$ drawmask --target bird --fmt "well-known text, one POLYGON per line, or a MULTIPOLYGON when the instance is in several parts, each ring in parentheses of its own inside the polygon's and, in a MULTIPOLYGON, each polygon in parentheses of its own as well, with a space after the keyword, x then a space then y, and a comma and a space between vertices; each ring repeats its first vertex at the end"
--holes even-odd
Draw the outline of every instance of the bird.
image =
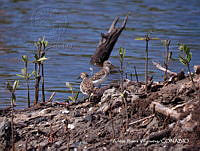
POLYGON ((80 77, 82 80, 81 84, 80 85, 80 90, 84 95, 91 96, 93 92, 94 88, 94 84, 93 83, 89 78, 88 74, 86 72, 82 72, 80 75, 80 77))
POLYGON ((105 81, 107 77, 110 72, 110 70, 112 66, 111 62, 108 60, 106 61, 104 61, 103 66, 103 68, 98 72, 93 75, 90 79, 96 87, 97 86, 98 86, 105 81))

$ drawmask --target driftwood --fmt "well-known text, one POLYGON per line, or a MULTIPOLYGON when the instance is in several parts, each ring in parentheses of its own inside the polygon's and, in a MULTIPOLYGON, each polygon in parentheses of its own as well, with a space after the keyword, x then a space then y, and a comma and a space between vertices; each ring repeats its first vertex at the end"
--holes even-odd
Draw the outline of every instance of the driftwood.
POLYGON ((166 72, 173 76, 176 76, 178 74, 167 69, 166 71, 166 68, 162 67, 160 64, 153 61, 152 60, 153 65, 157 66, 155 67, 162 71, 166 72))
POLYGON ((164 106, 161 104, 157 102, 152 102, 150 106, 150 108, 156 112, 160 113, 166 116, 167 117, 169 117, 176 120, 180 120, 180 119, 182 116, 182 114, 177 112, 177 111, 164 106))
POLYGON ((118 38, 125 27, 128 19, 128 16, 126 16, 123 23, 121 27, 117 28, 115 28, 115 26, 117 23, 119 19, 119 17, 116 17, 112 23, 107 33, 106 34, 102 33, 101 34, 101 40, 100 40, 98 45, 94 54, 91 58, 90 63, 96 65, 102 65, 104 61, 108 60, 111 53, 116 42, 117 42, 118 38))

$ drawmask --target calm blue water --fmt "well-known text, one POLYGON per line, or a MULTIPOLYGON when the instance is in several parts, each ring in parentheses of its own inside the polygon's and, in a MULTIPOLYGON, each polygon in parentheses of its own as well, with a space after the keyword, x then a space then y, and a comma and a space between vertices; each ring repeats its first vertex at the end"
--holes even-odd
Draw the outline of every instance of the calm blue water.
MULTIPOLYGON (((1 0, 0 5, 0 107, 5 107, 10 105, 10 95, 5 86, 6 81, 11 80, 21 79, 14 74, 20 73, 20 69, 23 68, 23 63, 19 61, 22 55, 28 55, 31 61, 33 60, 34 42, 40 37, 45 36, 52 48, 47 53, 48 60, 45 65, 46 83, 46 94, 48 98, 53 91, 57 92, 55 99, 58 101, 65 101, 69 94, 65 85, 67 81, 73 84, 75 90, 79 90, 80 80, 76 79, 81 72, 90 72, 89 68, 92 67, 89 63, 90 57, 94 52, 100 37, 100 33, 106 31, 109 27, 115 16, 119 16, 121 20, 117 26, 121 26, 121 23, 127 13, 129 17, 126 28, 121 35, 113 51, 110 59, 114 65, 119 66, 118 52, 118 48, 122 47, 126 48, 126 71, 130 73, 134 71, 132 66, 136 66, 138 71, 140 80, 144 80, 144 52, 145 46, 144 41, 137 41, 133 38, 144 36, 148 32, 152 31, 152 37, 172 40, 171 49, 174 58, 178 57, 177 42, 187 43, 191 48, 193 55, 192 64, 199 64, 200 50, 199 52, 200 42, 200 0, 194 0, 187 1, 179 0, 156 0, 152 1, 146 0, 124 0, 123 2, 118 0, 86 0, 82 1, 66 0, 52 0, 48 1, 40 0, 1 0)), ((154 60, 161 63, 163 62, 163 55, 164 49, 160 41, 150 41, 150 61, 154 60)), ((17 97, 17 107, 21 108, 26 106, 26 86, 23 80, 21 80, 19 89, 16 93, 17 97)), ((159 71, 150 63, 150 73, 153 75, 155 80, 163 80, 163 73, 159 71)), ((172 71, 179 71, 186 68, 179 63, 174 61, 169 64, 172 71)), ((120 78, 119 73, 111 74, 107 83, 120 78)), ((31 91, 31 95, 34 95, 33 81, 32 80, 31 91)), ((29 65, 30 72, 33 68, 33 64, 29 65)), ((95 72, 99 69, 97 67, 93 67, 95 72)))

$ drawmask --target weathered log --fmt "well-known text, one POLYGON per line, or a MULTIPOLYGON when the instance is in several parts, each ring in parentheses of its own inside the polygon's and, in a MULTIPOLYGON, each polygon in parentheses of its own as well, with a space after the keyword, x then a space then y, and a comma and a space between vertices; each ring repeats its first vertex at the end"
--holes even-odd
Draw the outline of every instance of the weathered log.
POLYGON ((149 140, 161 140, 165 137, 168 137, 170 135, 171 131, 172 130, 168 128, 157 132, 155 132, 151 133, 147 138, 149 140))
POLYGON ((166 116, 166 117, 170 116, 169 117, 175 120, 180 120, 182 116, 180 112, 179 114, 177 111, 164 106, 161 104, 157 102, 152 102, 150 106, 151 109, 156 110, 154 111, 162 114, 166 116))
POLYGON ((94 54, 91 58, 90 63, 96 65, 102 65, 104 61, 108 60, 111 53, 116 42, 117 42, 118 38, 125 27, 128 19, 128 16, 126 16, 123 23, 121 27, 117 28, 115 28, 115 26, 117 23, 119 19, 119 17, 116 17, 112 23, 107 33, 101 33, 101 40, 100 40, 98 45, 94 54))

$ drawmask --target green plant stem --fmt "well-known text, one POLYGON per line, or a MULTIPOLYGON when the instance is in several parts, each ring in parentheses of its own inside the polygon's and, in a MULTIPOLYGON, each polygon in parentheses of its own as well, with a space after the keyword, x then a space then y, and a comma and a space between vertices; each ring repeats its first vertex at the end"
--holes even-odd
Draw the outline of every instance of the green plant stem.
POLYGON ((27 80, 27 90, 28 102, 28 108, 30 108, 30 91, 29 80, 27 80))
POLYGON ((11 94, 11 100, 12 98, 11 103, 12 108, 14 105, 14 101, 15 95, 13 91, 11 94))
POLYGON ((137 71, 135 65, 134 67, 135 73, 137 84, 139 82, 138 77, 137 71))
POLYGON ((168 68, 169 54, 169 50, 170 40, 166 40, 165 44, 166 54, 166 58, 164 64, 166 69, 165 72, 164 80, 166 80, 168 77, 168 73, 167 72, 168 68))
POLYGON ((35 67, 36 71, 36 75, 35 86, 35 100, 34 104, 36 105, 38 102, 39 93, 39 89, 40 77, 41 79, 40 74, 40 63, 37 63, 35 67))
POLYGON ((121 81, 121 92, 123 92, 123 58, 121 58, 120 61, 120 67, 121 81))
POLYGON ((193 79, 193 77, 192 77, 189 65, 188 63, 187 66, 190 78, 191 79, 194 90, 196 91, 196 89, 193 79))
POLYGON ((12 136, 11 135, 12 141, 12 151, 15 151, 14 138, 14 117, 13 113, 14 109, 14 106, 12 106, 11 117, 11 124, 12 136))
POLYGON ((12 107, 11 114, 11 129, 12 133, 11 137, 12 141, 12 151, 15 151, 14 140, 14 114, 13 116, 14 108, 14 99, 15 95, 13 91, 11 94, 12 99, 11 97, 12 101, 11 99, 11 109, 12 107))
POLYGON ((44 80, 44 64, 43 63, 41 64, 42 70, 42 97, 44 103, 45 101, 45 92, 44 87, 45 89, 44 80))
POLYGON ((35 63, 35 96, 34 105, 36 105, 38 101, 37 88, 37 63, 35 63))
POLYGON ((127 97, 128 96, 124 97, 123 98, 126 112, 126 131, 128 128, 128 124, 129 120, 128 115, 128 111, 127 98, 126 100, 127 97))
POLYGON ((30 107, 30 92, 29 83, 28 70, 28 63, 26 60, 25 64, 26 74, 25 72, 26 76, 27 90, 27 95, 28 99, 27 97, 28 101, 27 99, 28 107, 29 109, 30 107))
POLYGON ((147 35, 146 37, 146 58, 145 71, 145 90, 147 94, 147 92, 148 78, 148 44, 149 40, 147 35))

